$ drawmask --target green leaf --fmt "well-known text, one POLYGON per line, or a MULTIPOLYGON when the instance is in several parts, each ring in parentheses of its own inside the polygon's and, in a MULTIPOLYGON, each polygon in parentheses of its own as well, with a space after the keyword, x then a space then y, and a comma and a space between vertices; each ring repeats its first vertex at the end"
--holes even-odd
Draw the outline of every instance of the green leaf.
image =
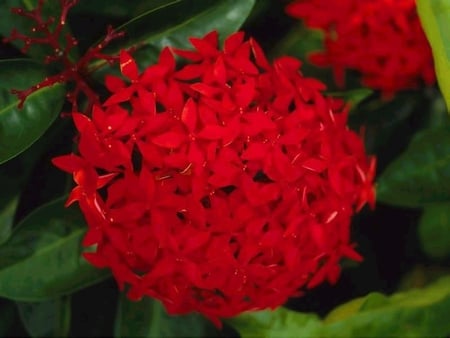
POLYGON ((119 338, 132 337, 154 337, 161 338, 184 337, 212 337, 217 336, 217 332, 209 321, 199 314, 191 314, 176 316, 168 315, 163 306, 159 301, 146 297, 138 302, 132 302, 128 300, 124 293, 120 297, 116 319, 115 323, 114 336, 119 338))
POLYGON ((321 322, 318 316, 313 314, 300 313, 281 307, 274 311, 269 310, 245 313, 226 321, 240 333, 241 338, 267 338, 290 337, 296 337, 307 338, 318 337, 318 330, 321 326, 321 322))
POLYGON ((10 237, 12 230, 13 220, 14 216, 19 200, 18 196, 14 196, 0 211, 0 245, 6 241, 10 237))
POLYGON ((377 199, 381 202, 399 206, 412 207, 418 207, 425 206, 431 203, 450 201, 450 127, 446 126, 441 128, 431 128, 417 133, 404 153, 388 166, 379 179, 377 189, 377 199))
POLYGON ((251 337, 271 338, 284 337, 356 337, 444 337, 450 332, 450 323, 447 318, 450 310, 450 277, 447 276, 423 289, 414 289, 406 292, 398 293, 388 297, 379 293, 372 293, 364 297, 353 300, 333 310, 324 320, 320 320, 315 314, 304 314, 281 308, 274 311, 264 311, 244 314, 228 320, 240 333, 242 338, 251 337))
POLYGON ((424 211, 421 217, 418 230, 420 242, 423 250, 428 255, 433 258, 445 258, 450 256, 450 203, 444 203, 442 204, 438 204, 427 206, 424 211))
POLYGON ((67 337, 70 327, 70 316, 71 312, 70 301, 70 296, 47 301, 34 303, 22 302, 16 302, 21 320, 24 326, 31 337, 67 337))
POLYGON ((417 6, 419 15, 424 30, 432 48, 435 67, 439 85, 446 102, 448 111, 450 112, 450 27, 448 23, 450 20, 450 2, 447 0, 417 0, 417 6))
POLYGON ((16 310, 13 302, 4 299, 0 299, 0 337, 8 337, 8 332, 13 324, 16 318, 16 310))
POLYGON ((108 271, 96 269, 84 260, 81 255, 81 240, 86 229, 85 223, 81 214, 77 208, 64 208, 64 197, 47 204, 36 210, 26 217, 15 229, 9 240, 0 247, 0 296, 14 300, 31 302, 46 300, 69 294, 100 281, 109 275, 108 271))
MULTIPOLYGON (((133 54, 139 64, 146 65, 156 60, 161 49, 166 46, 181 48, 191 48, 188 37, 201 37, 213 30, 218 30, 221 40, 240 28, 252 10, 255 0, 171 0, 166 2, 161 6, 147 11, 116 29, 125 32, 125 38, 112 43, 106 50, 107 53, 116 54, 119 50, 139 45, 139 49, 133 54)), ((105 61, 97 61, 91 66, 96 69, 101 65, 105 65, 105 61)), ((101 72, 94 75, 98 78, 103 78, 105 68, 101 72)))
POLYGON ((359 103, 363 101, 372 95, 375 92, 371 89, 367 88, 356 88, 358 89, 353 89, 341 92, 328 92, 327 94, 331 96, 340 98, 351 105, 352 111, 357 113, 357 109, 355 110, 359 103))
POLYGON ((17 108, 19 101, 16 96, 10 93, 10 89, 24 90, 44 79, 46 75, 42 67, 37 63, 26 60, 4 60, 0 62, 0 77, 2 80, 0 83, 0 164, 14 157, 22 152, 39 139, 57 117, 64 101, 64 87, 60 85, 54 85, 50 87, 46 87, 31 94, 27 99, 22 109, 17 108))

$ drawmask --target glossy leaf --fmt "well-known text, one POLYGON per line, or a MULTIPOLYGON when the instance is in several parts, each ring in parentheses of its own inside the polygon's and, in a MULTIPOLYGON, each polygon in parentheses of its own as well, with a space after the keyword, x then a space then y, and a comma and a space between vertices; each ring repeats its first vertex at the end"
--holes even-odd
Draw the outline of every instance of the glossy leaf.
POLYGON ((46 87, 31 94, 26 101, 22 109, 17 108, 19 101, 16 96, 10 93, 10 89, 15 89, 24 90, 44 79, 46 75, 42 67, 38 64, 34 62, 26 60, 4 60, 0 62, 0 77, 2 80, 0 83, 0 164, 21 153, 40 138, 59 114, 64 100, 64 87, 60 85, 55 85, 51 87, 46 87))
POLYGON ((108 271, 94 268, 81 257, 81 240, 86 229, 84 220, 77 208, 64 208, 65 198, 54 201, 41 207, 29 215, 17 226, 9 240, 0 247, 0 296, 21 301, 37 301, 46 300, 69 294, 100 281, 108 276, 108 271))
POLYGON ((271 338, 282 337, 363 337, 437 337, 447 335, 450 331, 450 322, 446 319, 450 310, 450 277, 445 277, 423 289, 414 289, 406 292, 398 293, 388 297, 379 293, 372 293, 364 297, 353 300, 335 309, 324 320, 320 320, 315 314, 298 313, 281 307, 275 311, 265 311, 243 314, 228 321, 240 332, 242 338, 251 337, 271 338))
POLYGON ((422 248, 426 254, 433 258, 445 258, 450 256, 450 203, 444 203, 440 204, 436 204, 428 206, 425 208, 420 220, 418 232, 422 248))
POLYGON ((123 293, 119 300, 118 309, 115 324, 114 336, 122 338, 129 337, 153 337, 161 338, 184 337, 212 337, 216 336, 215 330, 210 322, 202 316, 198 314, 190 314, 178 316, 168 315, 161 303, 148 297, 143 298, 140 302, 129 301, 123 293))
POLYGON ((22 302, 18 302, 17 305, 22 323, 31 337, 66 337, 69 332, 71 307, 70 309, 70 297, 64 297, 37 303, 22 302))
POLYGON ((448 111, 450 112, 450 27, 448 23, 450 20, 450 2, 447 0, 417 0, 417 6, 422 25, 432 48, 436 72, 441 91, 446 101, 448 111))
POLYGON ((436 202, 445 202, 450 201, 450 127, 446 126, 438 129, 428 129, 416 134, 405 152, 389 165, 378 180, 377 193, 378 201, 398 206, 415 207, 419 207, 436 202))
MULTIPOLYGON (((218 30, 221 39, 238 30, 245 20, 253 7, 255 0, 169 0, 159 7, 150 9, 116 29, 126 33, 125 38, 119 40, 106 49, 107 53, 116 54, 119 50, 135 46, 140 46, 133 54, 139 64, 147 65, 151 62, 156 60, 161 49, 166 46, 171 46, 179 48, 191 48, 188 37, 201 37, 213 30, 218 30)), ((97 72, 96 76, 102 78, 105 71, 102 67, 102 72, 97 72)), ((99 61, 92 65, 95 69, 103 63, 99 61)))

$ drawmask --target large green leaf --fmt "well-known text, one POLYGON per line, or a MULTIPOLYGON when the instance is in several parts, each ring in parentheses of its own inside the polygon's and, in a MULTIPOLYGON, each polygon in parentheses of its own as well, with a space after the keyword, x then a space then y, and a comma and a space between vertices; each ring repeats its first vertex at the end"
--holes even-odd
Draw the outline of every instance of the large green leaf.
POLYGON ((244 314, 228 321, 240 332, 242 338, 251 337, 271 338, 284 337, 371 337, 444 337, 450 333, 450 323, 447 318, 450 310, 450 277, 445 277, 423 289, 414 289, 406 292, 398 293, 388 297, 378 293, 372 293, 364 297, 353 300, 335 309, 324 320, 320 320, 315 314, 304 314, 281 308, 274 311, 264 311, 244 314))
POLYGON ((67 337, 70 326, 70 316, 71 312, 70 301, 70 296, 42 302, 18 302, 17 305, 22 323, 31 337, 67 337))
POLYGON ((217 335, 211 323, 199 314, 191 314, 179 316, 174 316, 168 315, 160 302, 147 297, 138 302, 132 302, 128 300, 124 294, 122 294, 119 301, 114 333, 115 337, 121 338, 130 337, 150 337, 161 338, 184 337, 212 337, 217 335))
POLYGON ((0 164, 19 154, 26 149, 41 137, 58 115, 64 101, 64 87, 60 85, 55 85, 43 88, 31 94, 27 99, 22 109, 17 108, 19 101, 15 95, 11 94, 10 89, 24 90, 44 79, 46 74, 42 67, 37 63, 26 60, 2 60, 0 66, 0 164))
POLYGON ((440 204, 434 204, 426 207, 420 220, 418 232, 421 245, 425 253, 431 257, 436 258, 445 258, 450 256, 450 203, 444 203, 440 204))
POLYGON ((424 206, 431 203, 438 202, 445 202, 450 201, 450 126, 435 129, 431 128, 418 133, 413 139, 405 152, 389 165, 378 180, 377 197, 379 201, 397 206, 416 207, 424 206))
POLYGON ((108 272, 94 268, 81 257, 81 240, 85 231, 85 223, 81 214, 77 208, 64 209, 64 199, 58 199, 39 208, 24 219, 15 229, 9 240, 0 247, 0 296, 20 301, 27 301, 31 302, 52 299, 62 295, 66 295, 100 281, 108 276, 108 272))
MULTIPOLYGON (((113 42, 105 51, 114 55, 121 49, 139 45, 138 50, 133 54, 139 64, 146 65, 155 60, 164 46, 171 46, 181 48, 190 48, 189 37, 200 37, 213 30, 218 30, 222 39, 239 29, 252 10, 255 0, 169 0, 157 8, 152 8, 116 29, 125 32, 125 38, 113 42)), ((97 61, 91 67, 97 68, 106 63, 102 61, 97 61)), ((95 75, 100 78, 104 75, 105 69, 95 75)))
POLYGON ((422 25, 432 48, 435 66, 438 80, 441 91, 446 101, 447 107, 450 113, 450 25, 448 24, 450 20, 450 2, 447 0, 417 0, 417 6, 422 25))

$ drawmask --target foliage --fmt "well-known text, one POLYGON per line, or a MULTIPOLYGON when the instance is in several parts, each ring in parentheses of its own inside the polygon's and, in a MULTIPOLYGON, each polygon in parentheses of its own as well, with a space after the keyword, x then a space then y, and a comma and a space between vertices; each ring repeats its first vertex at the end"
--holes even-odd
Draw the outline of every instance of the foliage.
POLYGON ((450 309, 450 212, 450 124, 444 102, 450 107, 450 36, 449 31, 450 9, 446 0, 416 0, 422 25, 432 49, 439 87, 427 86, 395 92, 391 97, 361 84, 361 75, 354 71, 346 72, 345 89, 335 83, 332 70, 309 63, 309 54, 323 47, 324 34, 286 16, 285 7, 292 1, 250 0, 120 0, 116 1, 30 0, 5 0, 0 2, 0 76, 0 257, 0 336, 62 337, 83 335, 129 337, 217 336, 252 337, 311 337, 448 336, 450 332, 447 316, 450 309), (374 211, 366 209, 352 221, 352 238, 365 260, 361 263, 341 262, 342 276, 335 286, 324 285, 314 290, 302 290, 304 295, 273 311, 248 312, 227 320, 222 328, 215 327, 209 320, 197 313, 176 316, 169 314, 159 302, 148 297, 135 302, 127 300, 124 293, 118 294, 108 270, 93 267, 82 256, 82 241, 88 226, 77 206, 65 207, 64 202, 72 188, 72 178, 58 171, 51 163, 51 158, 73 151, 72 140, 79 135, 67 117, 72 110, 89 111, 89 106, 106 98, 105 75, 119 74, 118 52, 125 49, 133 56, 140 70, 157 61, 163 47, 189 48, 189 37, 201 37, 215 29, 222 39, 241 29, 257 39, 268 54, 275 57, 288 54, 301 58, 304 62, 302 72, 304 76, 317 78, 328 86, 328 94, 351 104, 349 119, 351 127, 365 137, 366 149, 378 158, 377 205, 374 211), (20 10, 10 13, 13 7, 33 12, 34 18, 55 18, 42 28, 20 10), (417 271, 438 271, 439 279, 412 272, 417 271), (74 7, 64 14, 60 9, 74 7), (405 290, 404 285, 416 286, 405 290))

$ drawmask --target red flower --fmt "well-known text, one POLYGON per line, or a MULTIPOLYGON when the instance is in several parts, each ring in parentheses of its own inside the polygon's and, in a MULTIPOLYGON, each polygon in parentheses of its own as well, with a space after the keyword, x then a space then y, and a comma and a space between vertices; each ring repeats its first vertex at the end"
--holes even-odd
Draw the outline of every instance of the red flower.
POLYGON ((163 49, 158 63, 139 73, 134 60, 126 53, 121 54, 121 71, 131 84, 114 77, 107 77, 107 86, 113 93, 102 107, 94 107, 91 118, 78 114, 72 114, 79 133, 78 153, 55 158, 54 164, 73 175, 76 183, 68 202, 78 201, 90 227, 83 244, 92 248, 84 255, 94 266, 110 268, 121 288, 128 284, 128 296, 134 300, 148 295, 162 301, 170 313, 201 312, 220 325, 219 318, 233 316, 243 311, 277 307, 306 287, 312 287, 326 280, 335 282, 339 274, 339 260, 344 257, 361 260, 350 242, 350 219, 356 208, 360 208, 367 202, 374 204, 373 176, 375 159, 367 157, 361 139, 346 127, 347 112, 344 103, 322 96, 324 85, 313 79, 305 78, 299 71, 300 61, 285 56, 270 64, 255 40, 244 41, 244 33, 236 33, 226 39, 223 51, 218 48, 217 32, 213 32, 201 39, 192 38, 193 51, 173 51, 186 60, 183 67, 177 68, 171 49, 163 49))
POLYGON ((370 0, 365 1, 355 0, 329 1, 325 0, 295 0, 285 8, 289 15, 303 20, 307 27, 322 30, 324 34, 324 51, 316 52, 311 55, 311 62, 319 66, 331 66, 334 72, 337 84, 344 85, 344 70, 353 69, 361 72, 363 84, 369 87, 381 90, 384 96, 390 96, 399 90, 415 88, 423 84, 430 85, 435 84, 435 77, 433 61, 430 47, 423 31, 416 11, 415 0, 370 0))

